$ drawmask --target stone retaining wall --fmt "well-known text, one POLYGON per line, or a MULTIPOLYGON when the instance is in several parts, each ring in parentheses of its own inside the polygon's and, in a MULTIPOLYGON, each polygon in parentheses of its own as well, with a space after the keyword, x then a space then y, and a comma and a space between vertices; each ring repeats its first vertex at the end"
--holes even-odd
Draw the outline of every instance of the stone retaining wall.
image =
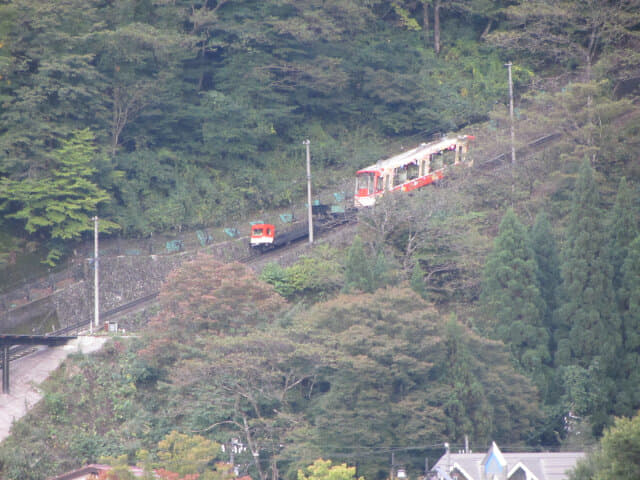
MULTIPOLYGON (((60 329, 84 321, 88 321, 94 315, 94 266, 87 261, 79 261, 65 271, 54 274, 8 293, 0 296, 0 332, 9 332, 34 318, 54 313, 57 317, 60 329)), ((209 253, 225 261, 231 261, 243 258, 249 254, 247 239, 238 239, 196 249, 192 251, 161 255, 136 255, 104 256, 100 258, 99 286, 100 294, 100 311, 104 312, 159 291, 164 280, 169 273, 183 262, 194 257, 199 251, 209 253)))
MULTIPOLYGON (((67 269, 0 296, 0 333, 8 333, 35 318, 55 315, 59 329, 93 318, 94 313, 94 272, 92 263, 81 259, 67 269)), ((192 259, 200 252, 208 253, 225 262, 246 258, 250 254, 247 237, 206 246, 189 251, 160 255, 133 255, 101 256, 99 268, 100 311, 105 312, 159 291, 167 275, 184 261, 192 259)), ((301 241, 295 248, 285 250, 276 258, 270 257, 252 262, 251 267, 258 272, 270 261, 276 261, 284 266, 290 266, 309 250, 309 244, 301 241)), ((320 241, 349 245, 356 227, 350 226, 328 234, 320 241)), ((34 335, 48 332, 33 331, 34 335)), ((33 328, 38 329, 40 324, 36 322, 33 328)))

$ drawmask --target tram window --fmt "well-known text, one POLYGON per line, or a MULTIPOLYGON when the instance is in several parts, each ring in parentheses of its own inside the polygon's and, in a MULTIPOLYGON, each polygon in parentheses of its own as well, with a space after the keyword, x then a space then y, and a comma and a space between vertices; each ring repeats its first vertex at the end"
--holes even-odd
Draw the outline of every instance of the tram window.
POLYGON ((358 195, 368 195, 373 193, 375 174, 372 172, 365 172, 358 175, 357 174, 356 191, 358 195))
POLYGON ((262 236, 263 234, 263 230, 260 228, 254 228, 253 231, 253 235, 256 236, 262 236))
POLYGON ((442 152, 439 152, 439 153, 435 155, 432 157, 431 170, 432 171, 441 169, 444 166, 442 152))
POLYGON ((453 165, 455 162, 455 151, 453 150, 447 150, 443 152, 443 164, 447 166, 453 165))
POLYGON ((412 163, 407 166, 407 179, 410 180, 417 178, 419 175, 419 167, 417 163, 412 163))
POLYGON ((400 185, 406 182, 407 180, 407 171, 406 167, 402 166, 404 167, 399 167, 395 169, 394 170, 394 176, 393 185, 395 186, 400 185))
POLYGON ((376 192, 380 192, 384 190, 384 177, 377 177, 375 180, 375 187, 376 192))

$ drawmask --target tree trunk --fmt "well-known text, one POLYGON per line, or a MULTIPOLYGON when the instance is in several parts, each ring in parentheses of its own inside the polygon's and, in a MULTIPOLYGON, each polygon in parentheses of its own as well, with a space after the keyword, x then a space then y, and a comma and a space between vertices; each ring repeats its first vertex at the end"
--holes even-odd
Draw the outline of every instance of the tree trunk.
POLYGON ((440 40, 440 19, 439 15, 441 4, 441 0, 435 0, 434 11, 434 49, 436 54, 438 55, 441 49, 440 40))
POLYGON ((493 23, 493 19, 489 19, 489 20, 483 32, 480 37, 482 39, 483 39, 490 33, 493 23))
POLYGON ((429 33, 430 29, 429 16, 429 6, 427 0, 423 0, 423 39, 425 47, 428 47, 429 43, 429 33))
POLYGON ((585 55, 586 59, 586 82, 591 82, 591 77, 593 61, 595 57, 595 53, 597 48, 597 44, 599 36, 599 26, 593 26, 590 33, 589 39, 589 43, 586 49, 585 55))

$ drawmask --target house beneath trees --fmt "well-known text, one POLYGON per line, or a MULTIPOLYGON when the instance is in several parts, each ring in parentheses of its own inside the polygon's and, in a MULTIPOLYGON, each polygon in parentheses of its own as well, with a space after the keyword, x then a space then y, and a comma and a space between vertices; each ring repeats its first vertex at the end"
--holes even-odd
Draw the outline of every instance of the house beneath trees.
POLYGON ((427 480, 567 480, 568 472, 574 468, 577 462, 585 456, 585 452, 548 452, 526 453, 502 453, 494 441, 487 453, 452 453, 448 450, 437 462, 428 476, 427 480))

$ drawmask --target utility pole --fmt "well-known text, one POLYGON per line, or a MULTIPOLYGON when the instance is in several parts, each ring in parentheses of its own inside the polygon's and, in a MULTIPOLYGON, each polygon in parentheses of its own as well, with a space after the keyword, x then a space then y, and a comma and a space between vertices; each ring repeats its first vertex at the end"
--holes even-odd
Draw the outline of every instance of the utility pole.
POLYGON ((511 146, 511 153, 512 165, 515 165, 516 161, 515 148, 515 140, 514 117, 514 108, 513 93, 512 70, 512 61, 504 65, 508 68, 509 96, 510 96, 510 124, 511 146))
POLYGON ((303 143, 306 147, 306 160, 307 182, 308 204, 308 217, 309 239, 309 243, 313 243, 313 228, 312 205, 311 176, 310 163, 310 140, 308 139, 303 141, 303 143))
POLYGON ((444 445, 446 452, 446 472, 450 474, 451 468, 451 463, 450 446, 448 442, 445 442, 444 445))
MULTIPOLYGON (((98 216, 93 216, 94 226, 94 320, 96 328, 99 326, 99 262, 98 229, 98 225, 99 221, 98 216)), ((94 323, 90 322, 90 333, 93 334, 93 324, 94 323)))
POLYGON ((395 480, 395 454, 393 451, 391 454, 391 463, 390 476, 390 480, 395 480))

